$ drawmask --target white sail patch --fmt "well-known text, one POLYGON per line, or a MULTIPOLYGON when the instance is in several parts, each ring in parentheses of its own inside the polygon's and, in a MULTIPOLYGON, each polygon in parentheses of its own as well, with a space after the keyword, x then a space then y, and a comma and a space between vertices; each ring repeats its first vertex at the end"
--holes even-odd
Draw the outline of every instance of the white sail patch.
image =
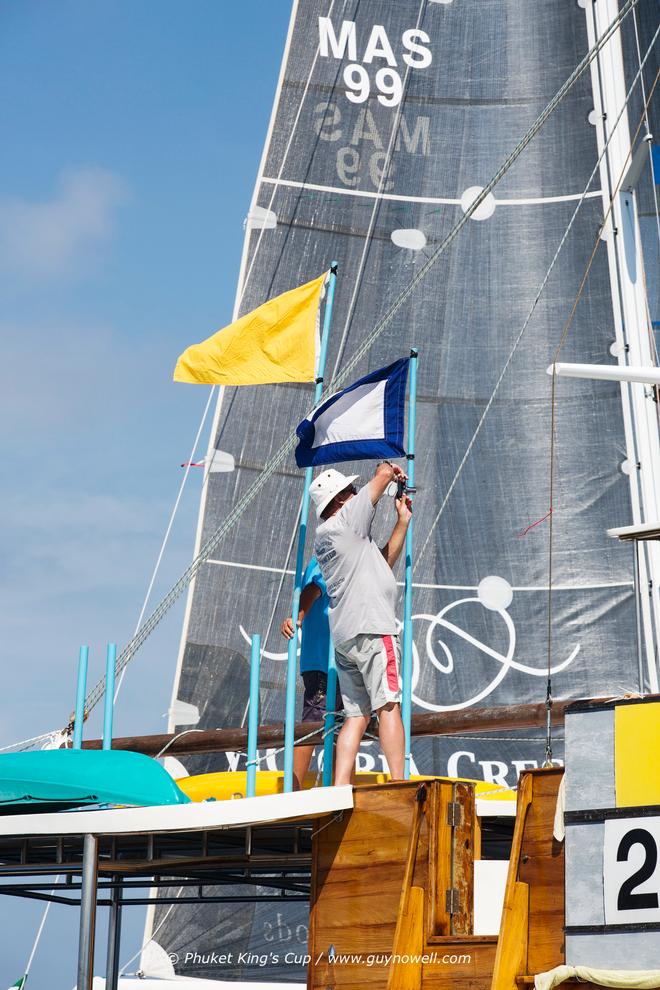
POLYGON ((250 209, 246 219, 245 226, 250 229, 275 229, 277 226, 277 217, 276 213, 269 209, 256 205, 250 209))
POLYGON ((319 30, 319 54, 322 58, 349 59, 343 71, 343 81, 346 88, 346 97, 350 102, 359 104, 367 101, 374 89, 379 103, 387 107, 397 106, 401 101, 403 93, 403 83, 399 69, 400 63, 412 69, 424 69, 431 65, 433 56, 429 47, 430 37, 425 31, 415 28, 405 30, 396 46, 392 42, 384 25, 374 24, 367 36, 359 39, 356 22, 343 19, 337 32, 330 17, 320 16, 318 20, 319 30), (365 66, 375 69, 371 74, 365 66))
POLYGON ((400 228, 392 231, 390 236, 393 243, 398 247, 416 252, 424 249, 427 243, 427 238, 423 231, 415 228, 400 228))
MULTIPOLYGON (((471 219, 478 221, 486 220, 492 216, 495 210, 497 203, 492 193, 488 193, 486 197, 471 215, 471 219)), ((461 197, 460 204, 464 214, 468 211, 483 191, 483 187, 479 186, 472 186, 465 190, 461 197)))
POLYGON ((312 447, 317 448, 331 443, 369 439, 383 438, 385 434, 384 406, 386 380, 359 386, 341 398, 315 420, 315 433, 312 447))

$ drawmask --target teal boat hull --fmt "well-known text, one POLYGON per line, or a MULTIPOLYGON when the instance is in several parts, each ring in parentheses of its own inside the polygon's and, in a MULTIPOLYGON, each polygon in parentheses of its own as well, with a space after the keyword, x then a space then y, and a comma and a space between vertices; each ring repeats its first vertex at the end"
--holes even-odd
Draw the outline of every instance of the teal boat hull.
POLYGON ((67 749, 0 755, 0 814, 61 810, 92 805, 115 805, 144 806, 186 804, 190 801, 158 762, 142 754, 116 750, 75 750, 67 749))

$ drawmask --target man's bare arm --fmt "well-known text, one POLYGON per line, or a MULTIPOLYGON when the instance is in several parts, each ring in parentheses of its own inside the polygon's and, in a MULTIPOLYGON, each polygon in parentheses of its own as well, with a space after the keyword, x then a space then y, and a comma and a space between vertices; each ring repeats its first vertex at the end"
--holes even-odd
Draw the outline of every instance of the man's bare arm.
POLYGON ((377 466, 376 470, 373 477, 369 483, 370 496, 373 506, 380 500, 390 482, 400 477, 406 478, 406 475, 398 465, 394 465, 387 462, 383 462, 377 466))
POLYGON ((395 504, 398 518, 387 544, 380 550, 389 566, 393 568, 401 553, 405 542, 406 534, 412 515, 412 506, 410 498, 406 495, 400 499, 397 499, 395 504))
MULTIPOLYGON (((310 583, 303 588, 301 594, 297 626, 300 628, 305 617, 314 603, 321 595, 321 589, 314 583, 310 583)), ((295 632, 292 618, 288 617, 281 625, 280 630, 281 634, 287 639, 291 639, 295 632)))

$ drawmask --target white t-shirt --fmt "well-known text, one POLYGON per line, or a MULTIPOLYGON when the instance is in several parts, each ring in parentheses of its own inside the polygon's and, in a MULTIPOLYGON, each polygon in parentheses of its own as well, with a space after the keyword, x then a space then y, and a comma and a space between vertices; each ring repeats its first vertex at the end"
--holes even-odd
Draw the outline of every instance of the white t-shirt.
POLYGON ((395 615, 397 587, 393 572, 370 535, 375 508, 372 502, 368 483, 334 515, 319 525, 315 536, 314 551, 326 584, 330 600, 329 619, 333 642, 338 645, 360 634, 394 635, 398 632, 395 615))

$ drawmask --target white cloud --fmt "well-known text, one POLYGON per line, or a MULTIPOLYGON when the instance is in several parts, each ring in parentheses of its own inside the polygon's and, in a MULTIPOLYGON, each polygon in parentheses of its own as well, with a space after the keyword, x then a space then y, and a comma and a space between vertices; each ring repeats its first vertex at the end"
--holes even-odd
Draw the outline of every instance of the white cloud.
POLYGON ((0 273, 32 278, 49 278, 75 275, 88 260, 90 250, 97 249, 108 242, 115 232, 117 209, 127 200, 127 186, 119 176, 102 168, 88 167, 66 172, 60 176, 57 193, 47 202, 34 202, 17 198, 0 200, 0 273))

